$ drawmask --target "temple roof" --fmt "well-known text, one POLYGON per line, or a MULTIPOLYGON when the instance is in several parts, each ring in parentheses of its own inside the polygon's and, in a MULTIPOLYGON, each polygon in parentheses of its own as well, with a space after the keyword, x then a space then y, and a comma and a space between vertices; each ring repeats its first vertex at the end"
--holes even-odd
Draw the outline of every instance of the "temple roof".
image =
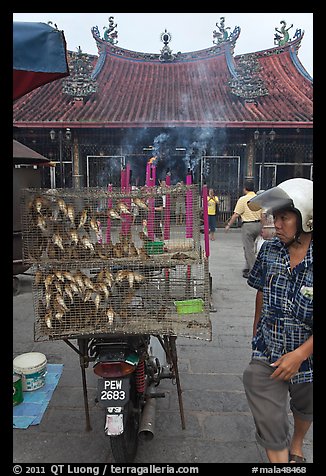
POLYGON ((98 46, 99 56, 69 52, 70 77, 42 86, 16 101, 13 108, 14 125, 33 127, 162 127, 184 126, 197 127, 254 127, 258 124, 276 127, 312 127, 313 115, 313 90, 312 79, 299 61, 297 54, 303 34, 299 34, 296 39, 284 45, 261 51, 233 56, 234 43, 241 30, 234 30, 232 39, 204 50, 167 56, 135 52, 119 47, 102 39, 93 30, 93 34, 98 46))

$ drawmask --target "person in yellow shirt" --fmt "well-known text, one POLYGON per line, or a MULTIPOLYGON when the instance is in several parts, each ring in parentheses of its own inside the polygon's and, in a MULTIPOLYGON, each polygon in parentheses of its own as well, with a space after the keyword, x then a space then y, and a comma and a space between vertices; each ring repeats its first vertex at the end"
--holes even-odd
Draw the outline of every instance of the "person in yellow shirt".
POLYGON ((244 195, 239 198, 234 209, 234 212, 229 221, 225 227, 225 231, 227 232, 235 221, 239 218, 242 220, 242 240, 246 265, 243 271, 243 277, 248 279, 249 273, 253 266, 256 258, 255 251, 255 240, 260 235, 262 226, 261 219, 261 210, 255 212, 249 209, 247 202, 257 194, 254 191, 254 184, 250 181, 245 181, 243 191, 244 195))
POLYGON ((215 240, 215 234, 217 218, 218 214, 219 200, 217 196, 216 196, 213 188, 210 188, 209 191, 207 198, 208 202, 208 212, 209 230, 209 234, 210 240, 215 240))

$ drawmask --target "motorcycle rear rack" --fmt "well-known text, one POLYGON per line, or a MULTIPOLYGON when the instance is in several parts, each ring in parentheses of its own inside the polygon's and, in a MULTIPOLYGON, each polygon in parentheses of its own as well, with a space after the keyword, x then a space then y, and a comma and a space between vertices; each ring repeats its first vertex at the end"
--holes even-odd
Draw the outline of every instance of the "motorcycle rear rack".
MULTIPOLYGON (((171 365, 172 371, 168 374, 162 375, 162 378, 168 378, 175 379, 177 390, 180 416, 182 429, 186 429, 185 422, 185 418, 183 405, 182 392, 178 367, 178 363, 176 343, 177 336, 165 335, 155 335, 161 344, 165 352, 168 364, 171 365)), ((85 369, 89 366, 89 362, 94 361, 95 357, 91 357, 89 354, 89 343, 91 339, 83 337, 77 339, 78 347, 71 343, 69 339, 63 339, 64 342, 74 351, 79 355, 82 380, 85 417, 86 426, 84 430, 88 432, 92 430, 90 419, 86 374, 85 369)), ((150 398, 161 398, 165 396, 160 393, 154 393, 149 395, 150 398)))

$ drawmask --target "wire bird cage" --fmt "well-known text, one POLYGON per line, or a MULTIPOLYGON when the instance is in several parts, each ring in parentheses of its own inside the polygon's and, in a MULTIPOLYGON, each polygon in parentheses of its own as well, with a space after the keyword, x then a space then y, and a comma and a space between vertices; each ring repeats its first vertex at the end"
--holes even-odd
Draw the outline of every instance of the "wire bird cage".
POLYGON ((85 336, 112 334, 161 334, 200 338, 211 340, 211 325, 209 317, 209 282, 208 263, 202 252, 200 242, 200 199, 197 185, 179 186, 164 187, 153 187, 127 191, 119 189, 111 190, 95 188, 46 190, 42 189, 24 189, 22 196, 23 260, 34 267, 33 299, 35 315, 34 340, 75 338, 85 336), (184 200, 186 213, 182 224, 177 223, 172 209, 177 197, 184 200))

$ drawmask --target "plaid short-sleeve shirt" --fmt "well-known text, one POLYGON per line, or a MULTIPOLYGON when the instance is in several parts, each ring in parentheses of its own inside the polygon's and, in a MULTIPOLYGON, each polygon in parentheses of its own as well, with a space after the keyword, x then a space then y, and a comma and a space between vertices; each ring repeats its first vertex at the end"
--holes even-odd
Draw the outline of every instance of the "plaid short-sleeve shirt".
MULTIPOLYGON (((313 334, 313 297, 304 291, 306 287, 313 289, 313 240, 310 244, 304 260, 291 270, 290 265, 290 258, 288 250, 279 239, 276 237, 263 243, 248 279, 248 284, 255 289, 263 291, 263 303, 261 315, 257 328, 257 332, 252 342, 253 358, 263 360, 269 363, 273 363, 284 354, 294 350, 305 342, 313 334)), ((299 372, 289 381, 293 383, 304 383, 313 381, 313 360, 312 355, 300 365, 299 372)))

